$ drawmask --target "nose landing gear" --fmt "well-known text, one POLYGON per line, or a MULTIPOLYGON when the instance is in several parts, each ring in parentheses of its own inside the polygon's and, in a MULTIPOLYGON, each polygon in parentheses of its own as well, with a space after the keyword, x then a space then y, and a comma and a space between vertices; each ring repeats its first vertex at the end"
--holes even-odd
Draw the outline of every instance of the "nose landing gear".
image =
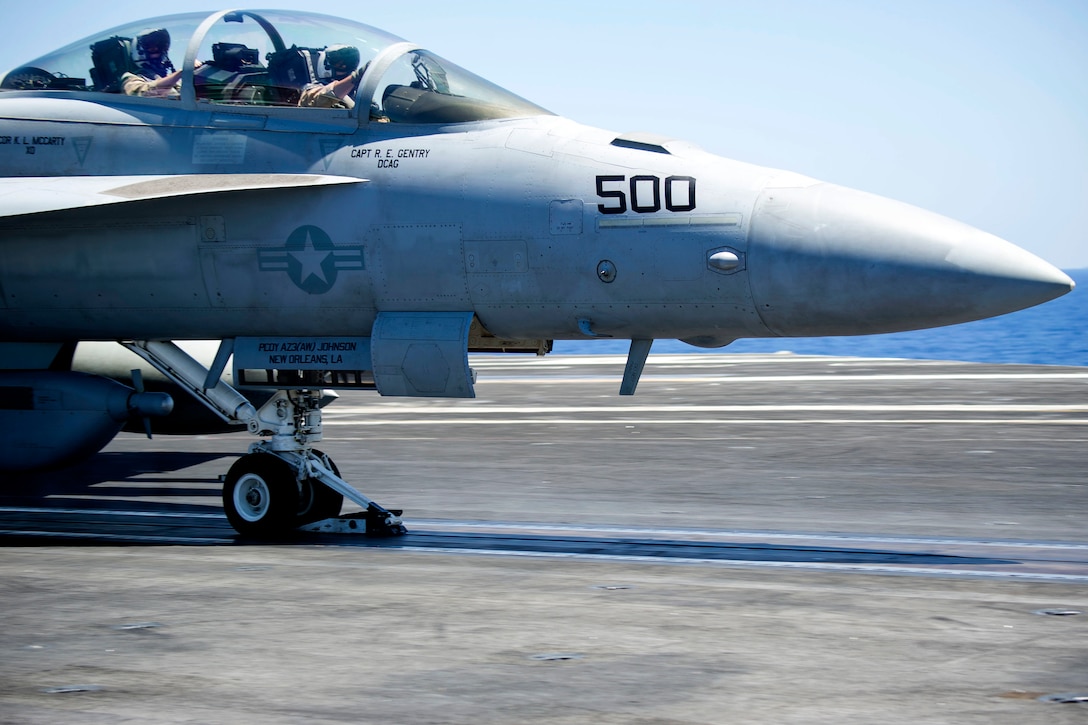
POLYGON ((252 445, 249 452, 236 461, 224 478, 222 497, 225 513, 232 526, 243 535, 265 538, 283 536, 315 522, 337 518, 346 519, 348 530, 379 536, 399 535, 406 532, 400 518, 401 512, 382 508, 342 479, 334 463, 311 444, 321 440, 321 392, 317 390, 279 389, 259 410, 220 377, 230 351, 223 347, 211 372, 169 341, 126 341, 121 343, 190 393, 228 423, 245 425, 250 433, 267 439, 252 445), (363 506, 364 512, 339 518, 344 498, 363 506))

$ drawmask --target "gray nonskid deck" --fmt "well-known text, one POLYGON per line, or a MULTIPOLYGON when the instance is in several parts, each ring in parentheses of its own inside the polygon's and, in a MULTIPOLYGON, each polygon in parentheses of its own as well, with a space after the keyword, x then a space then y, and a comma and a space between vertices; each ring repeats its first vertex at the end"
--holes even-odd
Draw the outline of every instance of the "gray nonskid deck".
POLYGON ((92 462, 7 488, 0 504, 0 581, 6 621, 0 644, 0 722, 466 722, 1084 723, 1087 705, 1053 702, 1088 692, 1088 564, 1082 455, 1088 435, 1088 372, 1082 369, 740 355, 652 356, 636 397, 616 397, 623 360, 615 357, 479 358, 476 401, 398 400, 351 392, 327 410, 323 448, 358 488, 387 506, 403 508, 411 532, 400 540, 316 534, 278 545, 239 540, 220 513, 217 477, 250 442, 245 435, 147 439, 123 434, 92 462))

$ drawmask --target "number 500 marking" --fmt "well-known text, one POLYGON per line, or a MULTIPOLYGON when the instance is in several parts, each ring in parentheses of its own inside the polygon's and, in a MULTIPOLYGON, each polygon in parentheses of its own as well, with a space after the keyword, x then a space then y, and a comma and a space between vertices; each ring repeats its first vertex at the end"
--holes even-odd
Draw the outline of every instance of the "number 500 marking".
POLYGON ((630 198, 630 208, 637 213, 649 213, 661 211, 662 206, 662 184, 664 188, 664 206, 666 210, 675 212, 692 211, 696 206, 696 178, 687 176, 669 176, 662 181, 659 177, 651 175, 638 175, 628 178, 622 175, 597 175, 596 180, 596 188, 598 196, 611 202, 598 204, 598 209, 603 214, 622 214, 628 210, 628 198, 630 198))

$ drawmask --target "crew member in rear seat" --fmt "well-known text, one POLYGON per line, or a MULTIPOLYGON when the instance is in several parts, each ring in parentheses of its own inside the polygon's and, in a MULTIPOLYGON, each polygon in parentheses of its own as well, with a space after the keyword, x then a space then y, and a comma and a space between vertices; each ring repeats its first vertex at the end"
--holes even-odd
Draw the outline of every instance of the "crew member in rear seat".
MULTIPOLYGON (((122 88, 125 94, 129 95, 176 98, 180 96, 179 84, 183 70, 175 70, 168 54, 171 39, 168 30, 159 28, 146 30, 137 35, 133 56, 138 73, 125 73, 122 77, 122 88)), ((195 67, 199 67, 202 63, 196 60, 195 67)))
POLYGON ((331 73, 332 81, 326 84, 314 83, 307 85, 302 91, 298 106, 336 108, 353 108, 354 102, 350 95, 356 89, 365 67, 359 70, 360 54, 356 47, 344 45, 332 45, 324 51, 324 67, 331 73))

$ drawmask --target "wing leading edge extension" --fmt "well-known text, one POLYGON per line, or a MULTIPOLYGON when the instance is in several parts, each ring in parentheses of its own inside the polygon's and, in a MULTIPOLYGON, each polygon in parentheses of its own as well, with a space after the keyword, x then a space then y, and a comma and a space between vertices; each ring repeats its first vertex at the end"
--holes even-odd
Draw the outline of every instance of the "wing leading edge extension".
POLYGON ((0 218, 27 216, 65 210, 105 206, 152 200, 259 190, 313 189, 317 187, 368 183, 366 179, 316 174, 195 174, 188 175, 22 178, 0 178, 0 218))

